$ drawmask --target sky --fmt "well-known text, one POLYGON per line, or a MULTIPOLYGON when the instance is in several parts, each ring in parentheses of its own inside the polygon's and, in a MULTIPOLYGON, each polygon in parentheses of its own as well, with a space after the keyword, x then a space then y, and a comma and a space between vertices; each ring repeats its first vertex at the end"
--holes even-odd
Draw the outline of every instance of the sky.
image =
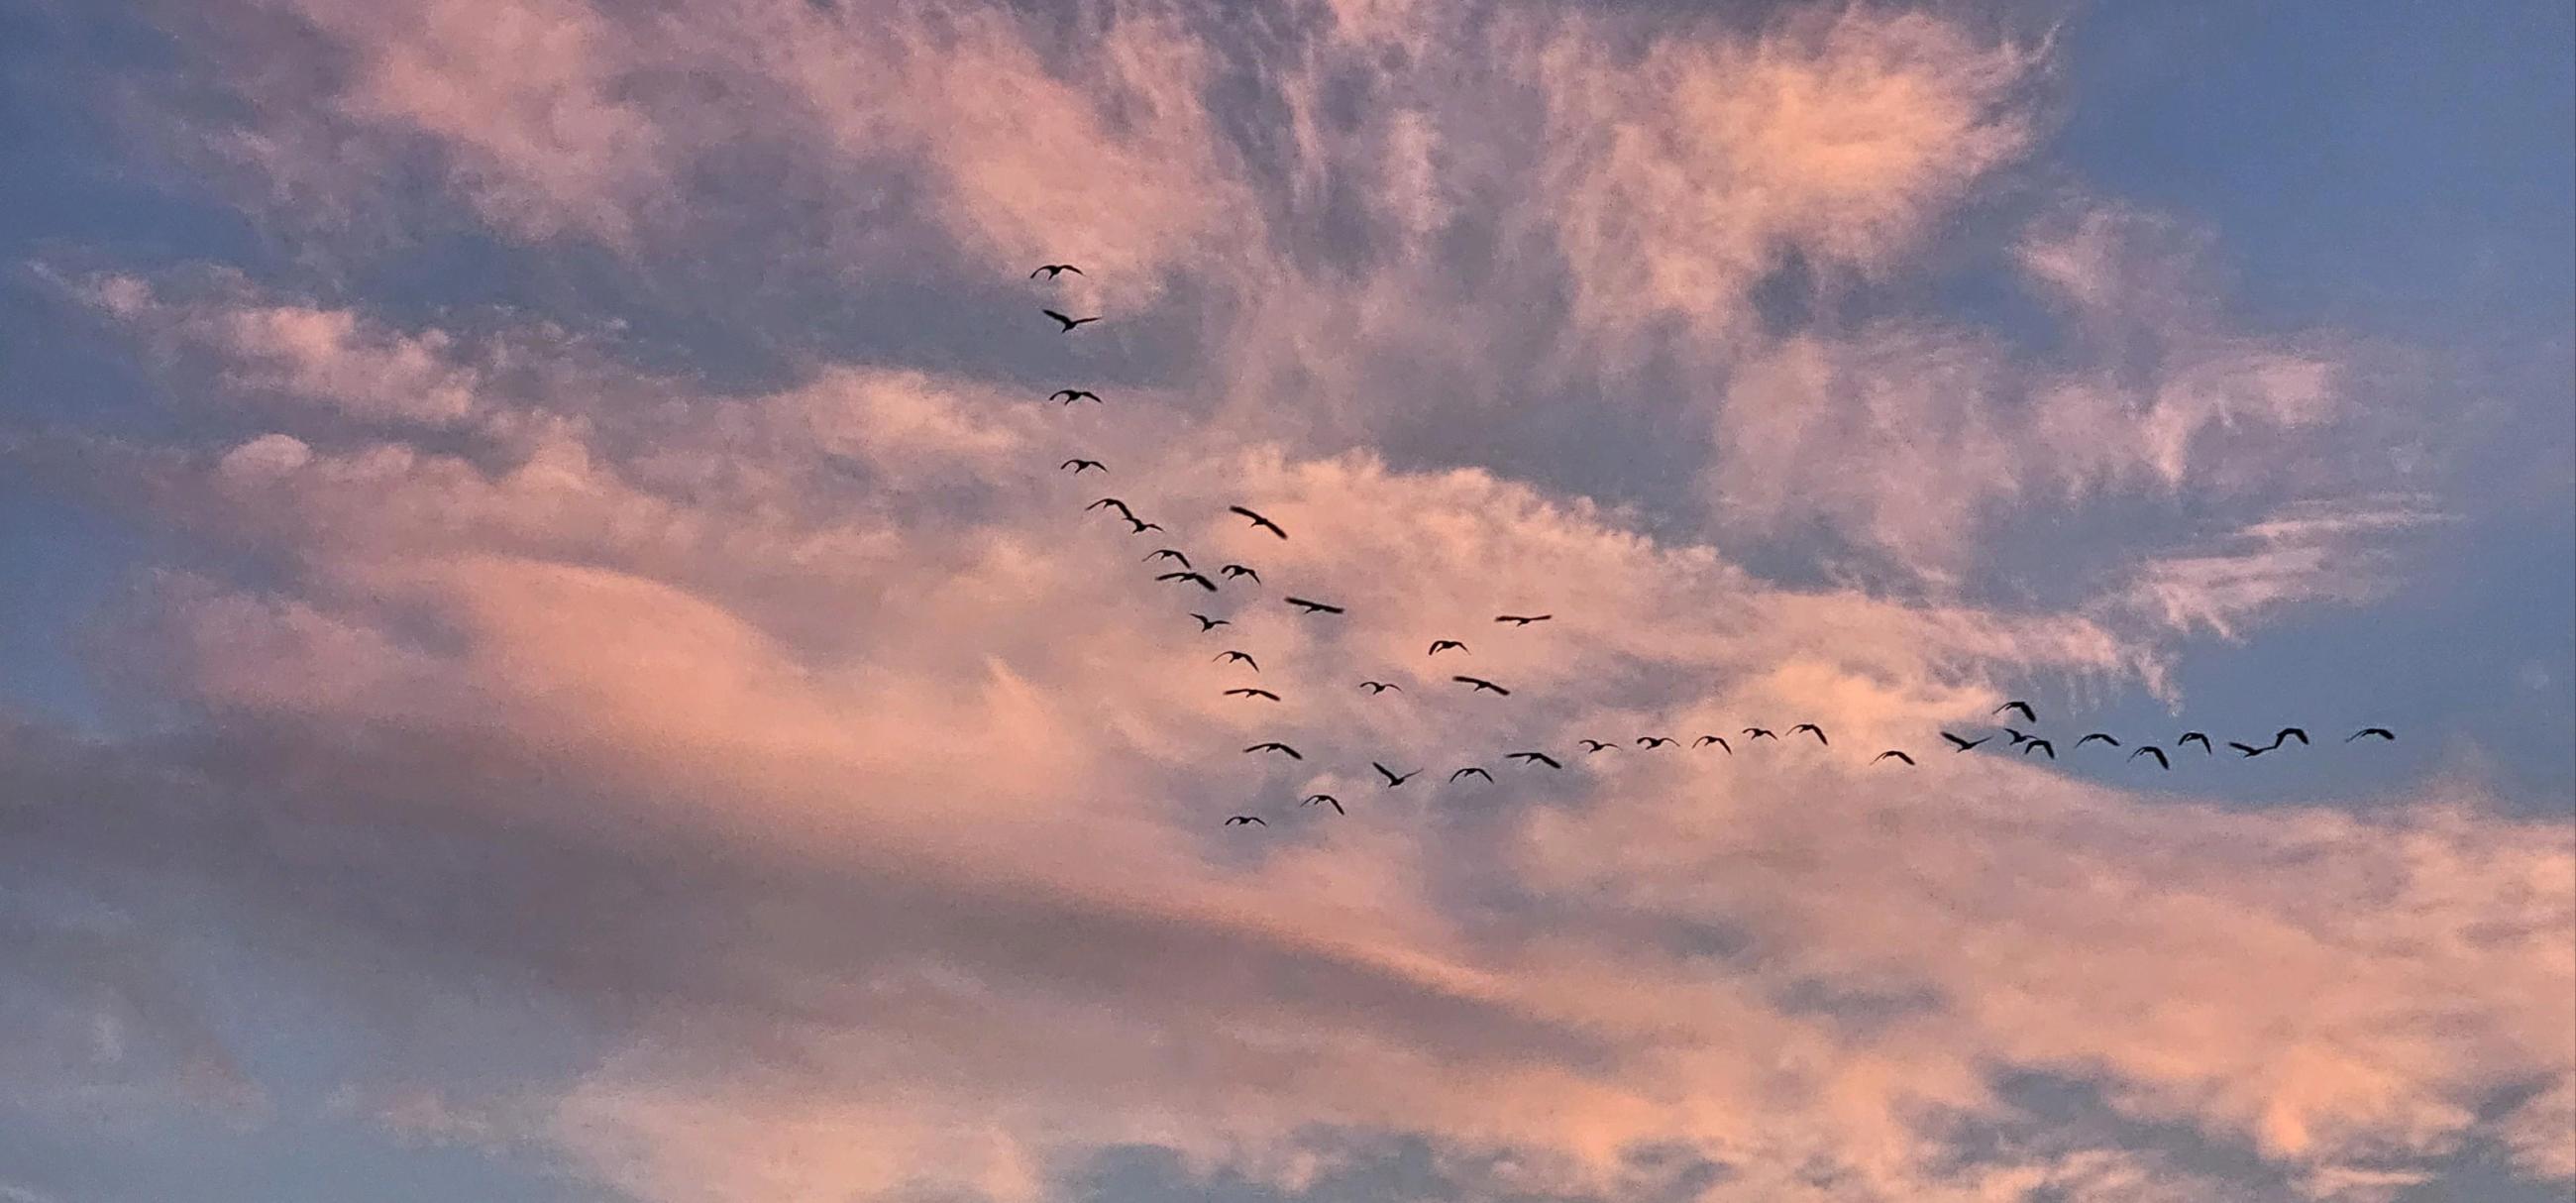
POLYGON ((1726 1203, 2550 1200, 2576 1187, 2576 26, 2566 4, 1812 4, 782 0, 0 0, 0 881, 0 1203, 513 1199, 553 1203, 1726 1203), (2025 698, 2056 757, 1947 748, 2025 698), (1261 580, 1155 581, 1158 547, 1261 580), (1164 529, 1139 535, 1089 503, 1109 495, 1164 529))

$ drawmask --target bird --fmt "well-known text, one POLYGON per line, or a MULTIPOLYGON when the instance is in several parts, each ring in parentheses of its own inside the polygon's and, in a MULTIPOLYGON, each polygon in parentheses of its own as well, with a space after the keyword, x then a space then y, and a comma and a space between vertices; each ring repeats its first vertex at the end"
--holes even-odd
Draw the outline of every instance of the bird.
POLYGON ((1692 745, 1693 749, 1714 744, 1731 756, 1732 752, 1731 744, 1723 737, 1712 734, 1700 736, 1692 745))
POLYGON ((1050 309, 1042 309, 1042 313, 1058 322, 1061 327, 1061 332, 1069 333, 1079 326, 1100 320, 1098 316, 1076 319, 1050 309))
POLYGON ((1388 691, 1402 691, 1400 686, 1390 683, 1372 680, 1366 680, 1361 682, 1359 687, 1368 690, 1373 696, 1388 691))
POLYGON ((1801 723, 1792 728, 1792 734, 1803 732, 1811 733, 1817 738, 1820 744, 1830 746, 1825 734, 1815 723, 1801 723))
POLYGON ((1551 619, 1551 613, 1533 616, 1503 615, 1498 616, 1493 620, 1498 623, 1510 623, 1520 626, 1526 626, 1534 623, 1551 619))
POLYGON ((1229 506, 1229 511, 1249 519, 1254 527, 1267 530, 1283 540, 1288 538, 1284 530, 1265 517, 1243 506, 1229 506))
POLYGON ((1266 751, 1273 751, 1286 755, 1292 759, 1303 760, 1302 754, 1292 747, 1278 741, 1270 741, 1249 746, 1244 749, 1244 753, 1254 753, 1266 751))
POLYGON ((1344 607, 1309 600, 1291 596, 1284 599, 1286 603, 1297 607, 1309 614, 1342 614, 1346 612, 1344 607))
POLYGON ((2177 746, 2190 743, 2197 742, 2203 747, 2205 754, 2214 754, 2210 739, 2206 734, 2198 731, 2189 731, 2182 734, 2177 741, 2177 746))
POLYGON ((1464 776, 1471 775, 1479 776, 1491 783, 1492 778, 1489 772, 1481 767, 1471 766, 1454 771, 1449 780, 1455 782, 1464 776))
POLYGON ((2116 748, 2123 745, 2118 739, 2105 733, 2095 732, 2081 737, 2075 746, 2080 747, 2092 741, 2102 741, 2116 748))
POLYGON ((2295 737, 2304 746, 2309 746, 2310 742, 2307 734, 2303 729, 2295 727, 2285 727, 2276 733, 2274 740, 2270 746, 2276 748, 2281 747, 2285 739, 2295 737))
POLYGON ((1036 279, 1042 274, 1052 281, 1063 272, 1070 272, 1077 275, 1085 274, 1077 266, 1069 264, 1042 264, 1030 274, 1029 279, 1036 279))
POLYGON ((1260 671, 1259 666, 1252 656, 1242 651, 1229 649, 1212 658, 1216 662, 1239 662, 1247 664, 1256 672, 1260 671))
POLYGON ((1200 623, 1200 632, 1204 633, 1220 626, 1232 625, 1229 619, 1214 618, 1193 612, 1189 616, 1200 623))
POLYGON ((1898 759, 1909 766, 1913 766, 1916 762, 1905 752, 1898 750, 1890 749, 1879 754, 1871 763, 1890 758, 1898 759))
POLYGON ((1193 582, 1208 591, 1216 591, 1217 587, 1214 583, 1202 574, 1192 571, 1176 571, 1159 575, 1155 578, 1158 582, 1179 580, 1193 582))
POLYGON ((2008 737, 2010 746, 2019 746, 2030 742, 2034 737, 2010 727, 2001 728, 2008 737))
POLYGON ((1318 793, 1307 797, 1301 800, 1300 806, 1310 806, 1318 804, 1330 804, 1337 814, 1347 814, 1337 798, 1329 794, 1318 793))
POLYGON ((2026 741, 2023 747, 2023 755, 2027 755, 2033 751, 2044 751, 2052 761, 2056 759, 2053 743, 2049 740, 2038 738, 2031 738, 2026 741))
POLYGON ((1589 754, 1596 754, 1602 751, 1615 749, 1617 745, 1601 740, 1586 738, 1581 741, 1589 754))
POLYGON ((2037 719, 2035 712, 2028 702, 2015 700, 1998 707, 1990 713, 2001 714, 2009 710, 2018 710, 2025 716, 2026 720, 2036 723, 2037 719))
POLYGON ((1400 775, 1387 768, 1383 764, 1372 761, 1372 767, 1387 779, 1386 784, 1387 789, 1399 786, 1411 778, 1420 774, 1424 770, 1416 770, 1410 773, 1400 775))
POLYGON ((1105 472, 1105 465, 1099 461, 1080 458, 1071 458, 1060 464, 1060 470, 1069 469, 1078 475, 1087 470, 1100 470, 1105 472))
POLYGON ((1944 739, 1954 746, 1956 752, 1965 752, 1991 740, 1992 736, 1985 737, 1974 740, 1969 740, 1945 731, 1939 732, 1944 739))
POLYGON ((1167 559, 1174 560, 1180 563, 1184 569, 1190 568, 1191 564, 1186 554, 1176 549, 1164 548, 1156 551, 1143 558, 1145 562, 1150 562, 1160 559, 1167 559))
POLYGON ((2131 752, 2127 758, 2133 760, 2140 756, 2151 756, 2163 770, 2170 771, 2170 763, 2165 753, 2159 748, 2153 745, 2142 745, 2131 752))
POLYGON ((1453 648, 1464 652, 1468 650, 1462 642, 1448 639, 1440 639, 1430 644, 1427 655, 1435 655, 1444 650, 1453 648))
POLYGON ((1777 740, 1776 736, 1771 730, 1760 728, 1745 728, 1741 733, 1751 739, 1771 738, 1777 740))
POLYGON ((1158 531, 1166 529, 1159 524, 1134 518, 1130 516, 1129 520, 1134 534, 1141 534, 1150 531, 1158 531))
POLYGON ((2375 727, 2363 728, 2347 738, 2345 742, 2349 743, 2367 736, 2376 736, 2385 741, 2394 742, 2395 738, 2394 733, 2385 728, 2375 727))
POLYGON ((1267 825, 1263 819, 1257 816, 1236 815, 1228 818, 1224 821, 1224 826, 1243 825, 1267 825))
POLYGON ((1068 388, 1059 390, 1050 396, 1049 400, 1058 400, 1063 404, 1068 405, 1080 400, 1088 399, 1096 403, 1102 403, 1101 399, 1094 391, 1068 388))
POLYGON ((1112 497, 1104 497, 1084 507, 1085 511, 1106 508, 1113 508, 1122 516, 1133 522, 1134 518, 1132 511, 1122 500, 1112 497))
POLYGON ((1258 584, 1260 580, 1259 574, 1253 569, 1237 564, 1225 564, 1220 569, 1220 574, 1229 579, 1247 577, 1258 584))
POLYGON ((1509 696, 1510 690, 1485 680, 1470 676, 1458 675, 1452 677, 1453 681, 1470 685, 1475 692, 1493 692, 1500 696, 1509 696))
POLYGON ((1265 689, 1245 687, 1226 690, 1223 696, 1234 696, 1257 697, 1276 702, 1281 700, 1280 696, 1265 689))
POLYGON ((1562 763, 1542 752, 1530 751, 1507 753, 1505 759, 1513 759, 1533 764, 1543 764, 1552 769, 1562 769, 1562 763))
POLYGON ((2257 747, 2238 742, 2230 741, 2229 746, 2239 752, 2243 757, 2248 758, 2260 755, 2273 749, 2269 746, 2263 747, 2257 747))
POLYGON ((1644 748, 1654 748, 1673 745, 1677 742, 1671 738, 1655 736, 1638 737, 1634 742, 1644 748))

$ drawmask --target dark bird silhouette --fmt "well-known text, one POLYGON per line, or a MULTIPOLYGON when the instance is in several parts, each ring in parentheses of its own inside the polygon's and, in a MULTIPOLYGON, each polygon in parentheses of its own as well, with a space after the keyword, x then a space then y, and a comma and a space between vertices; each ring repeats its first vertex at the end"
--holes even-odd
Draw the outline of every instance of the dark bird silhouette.
POLYGON ((1284 599, 1286 603, 1300 608, 1307 614, 1342 614, 1346 612, 1344 607, 1309 600, 1291 596, 1284 599))
POLYGON ((1217 586, 1210 579, 1199 573, 1192 571, 1176 571, 1159 575, 1155 578, 1158 582, 1180 580, 1194 583, 1208 591, 1217 591, 1217 586))
POLYGON ((1360 683, 1360 687, 1367 690, 1373 695, 1381 694, 1387 691, 1401 691, 1401 687, 1391 683, 1369 680, 1360 683))
POLYGON ((1585 747, 1588 754, 1596 754, 1601 751, 1615 749, 1617 745, 1608 742, 1587 738, 1580 741, 1585 747))
POLYGON ((1150 531, 1160 531, 1165 529, 1160 524, 1129 517, 1133 534, 1141 534, 1150 531))
POLYGON ((1245 687, 1226 690, 1223 696, 1234 696, 1257 697, 1276 702, 1281 700, 1280 696, 1265 689, 1245 687))
POLYGON ((1746 728, 1740 733, 1751 739, 1760 739, 1767 738, 1777 740, 1776 735, 1768 729, 1758 728, 1746 728))
POLYGON ((2215 754, 2209 736, 2199 731, 2189 731, 2182 734, 2177 741, 2177 746, 2197 742, 2203 747, 2205 754, 2215 754))
POLYGON ((1339 814, 1347 815, 1337 798, 1329 794, 1318 793, 1307 797, 1301 800, 1301 806, 1310 806, 1320 804, 1329 804, 1339 814))
POLYGON ((1416 770, 1410 773, 1399 775, 1382 764, 1372 761, 1372 767, 1386 778, 1386 788, 1392 788, 1397 787, 1414 777, 1419 775, 1423 770, 1416 770))
POLYGON ((1259 666, 1252 656, 1242 651, 1229 649, 1212 658, 1216 662, 1240 662, 1251 666, 1255 672, 1259 672, 1259 666))
POLYGON ((1562 763, 1542 752, 1530 751, 1507 753, 1506 758, 1533 764, 1543 764, 1552 769, 1562 769, 1562 763))
POLYGON ((1278 741, 1270 741, 1249 746, 1244 749, 1244 753, 1254 753, 1266 751, 1278 752, 1296 760, 1303 760, 1302 754, 1292 747, 1278 741))
POLYGON ((1638 737, 1634 742, 1641 747, 1649 749, 1675 745, 1676 741, 1670 738, 1654 736, 1638 737))
POLYGON ((1056 400, 1068 405, 1080 400, 1087 399, 1097 403, 1102 403, 1101 399, 1096 393, 1089 390, 1073 389, 1062 389, 1051 395, 1049 399, 1056 400))
POLYGON ((2385 728, 2375 727, 2369 727, 2357 731, 2346 739, 2347 743, 2369 736, 2375 736, 2385 741, 2394 742, 2395 738, 2394 733, 2385 728))
POLYGON ((1444 650, 1453 648, 1464 652, 1468 650, 1463 643, 1455 640, 1444 639, 1437 640, 1430 644, 1427 655, 1435 655, 1444 650))
POLYGON ((2114 737, 2105 733, 2093 732, 2081 737, 2075 746, 2079 748, 2090 742, 2097 741, 2104 742, 2116 748, 2122 746, 2121 741, 2114 737))
POLYGON ((1225 564, 1220 569, 1220 574, 1229 579, 1248 577, 1257 584, 1261 580, 1256 570, 1237 564, 1225 564))
POLYGON ((1907 765, 1912 767, 1916 763, 1911 756, 1902 751, 1891 749, 1878 754, 1871 763, 1890 758, 1898 759, 1907 765))
POLYGON ((1820 745, 1830 745, 1824 732, 1816 725, 1812 723, 1802 723, 1792 727, 1792 734, 1804 732, 1813 734, 1818 740, 1820 745))
POLYGON ((2257 747, 2238 742, 2230 741, 2228 745, 2246 758, 2257 756, 2273 749, 2269 746, 2263 747, 2257 747))
POLYGON ((1065 460, 1060 466, 1060 470, 1069 469, 1078 475, 1087 470, 1100 470, 1105 472, 1105 465, 1099 461, 1079 458, 1065 460))
POLYGON ((1030 274, 1029 279, 1036 279, 1042 274, 1052 281, 1063 272, 1070 272, 1079 276, 1084 274, 1077 266, 1070 264, 1042 264, 1030 274))
POLYGON ((1452 681, 1470 685, 1475 692, 1493 692, 1500 696, 1509 696, 1511 691, 1492 682, 1470 676, 1458 675, 1452 677, 1452 681))
POLYGON ((2025 742, 2022 754, 2026 756, 2033 751, 2044 751, 2052 761, 2057 758, 2054 751, 2053 743, 2047 739, 2031 738, 2025 742))
POLYGON ((1161 559, 1166 559, 1178 561, 1184 569, 1190 568, 1191 564, 1186 554, 1176 549, 1164 548, 1156 551, 1143 558, 1146 563, 1161 559))
POLYGON ((1534 623, 1551 619, 1552 613, 1533 616, 1503 615, 1498 616, 1493 620, 1499 623, 1510 623, 1520 626, 1526 626, 1534 623))
POLYGON ((2004 727, 2003 730, 2008 737, 2010 746, 2019 746, 2030 742, 2034 737, 2010 727, 2004 727))
POLYGON ((1059 323, 1061 327, 1061 332, 1070 333, 1078 326, 1101 320, 1098 316, 1076 319, 1050 309, 1042 309, 1042 313, 1059 323))
POLYGON ((1220 626, 1232 625, 1229 620, 1220 618, 1213 618, 1193 612, 1189 615, 1200 624, 1199 630, 1204 633, 1220 626))
POLYGON ((1243 825, 1258 825, 1267 826, 1266 821, 1257 816, 1236 815, 1230 817, 1224 821, 1224 826, 1243 825))
POLYGON ((2307 734, 2303 729, 2295 727, 2286 727, 2277 732, 2271 746, 2273 748, 2280 748, 2286 738, 2295 738, 2304 746, 2309 746, 2310 742, 2307 734))
POLYGON ((1712 745, 1718 746, 1731 757, 1732 753, 1731 744, 1723 737, 1711 733, 1700 737, 1691 746, 1697 748, 1712 745))
POLYGON ((2009 710, 2019 710, 2024 716, 2026 720, 2036 723, 2037 719, 2035 712, 2027 702, 2015 700, 1998 707, 1991 714, 2001 714, 2009 710))
POLYGON ((2165 753, 2155 745, 2142 745, 2131 752, 2126 759, 2133 760, 2141 756, 2151 756, 2163 770, 2170 771, 2170 763, 2165 753))
POLYGON ((1974 740, 1968 740, 1943 730, 1940 735, 1954 747, 1955 752, 1965 752, 1990 741, 1992 737, 1990 736, 1974 740))
POLYGON ((1492 777, 1488 771, 1480 767, 1471 766, 1453 772, 1449 780, 1454 783, 1462 777, 1472 774, 1481 777, 1491 783, 1492 777))
POLYGON ((1265 517, 1243 506, 1229 506, 1229 511, 1249 519, 1254 527, 1267 530, 1283 540, 1288 538, 1284 530, 1265 517))
POLYGON ((1104 497, 1084 507, 1085 511, 1106 508, 1113 508, 1124 518, 1134 521, 1132 510, 1122 500, 1112 497, 1104 497))

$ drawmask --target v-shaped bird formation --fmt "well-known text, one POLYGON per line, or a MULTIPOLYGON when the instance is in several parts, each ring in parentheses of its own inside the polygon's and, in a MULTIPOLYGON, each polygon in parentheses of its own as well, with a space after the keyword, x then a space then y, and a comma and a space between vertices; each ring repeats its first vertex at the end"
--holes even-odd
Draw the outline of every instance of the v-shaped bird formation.
MULTIPOLYGON (((1996 752, 2058 761, 2057 741, 2037 731, 2041 718, 2035 704, 2017 698, 1993 709, 1992 717, 2017 721, 2024 726, 1999 725, 1972 738, 1945 729, 1937 732, 1955 755, 1977 751, 2001 735, 2007 742, 1996 752)), ((1152 579, 1215 595, 1261 585, 1260 571, 1251 565, 1229 562, 1217 567, 1215 578, 1196 568, 1185 550, 1165 547, 1143 556, 1145 564, 1178 566, 1152 579)), ((2174 737, 2170 754, 2163 745, 2098 731, 2085 732, 2068 746, 2069 756, 2098 743, 2130 765, 2144 758, 2168 773, 2185 746, 2197 744, 2203 758, 2218 757, 2210 735, 2191 729, 2174 737)), ((1645 734, 1626 740, 1581 737, 1579 761, 1607 752, 1659 753, 1670 748, 1684 755, 1712 748, 1730 758, 1738 751, 1726 735, 1699 734, 1685 747, 1675 735, 1645 734)), ((1736 732, 1749 749, 1765 739, 1779 745, 1811 736, 1814 756, 1832 750, 1832 740, 1820 723, 1800 722, 1789 727, 1786 740, 1768 726, 1746 726, 1736 732)), ((2306 729, 2292 726, 2277 729, 2266 742, 2226 741, 2235 761, 2281 752, 2293 740, 2304 749, 2312 743, 2306 729)), ((1082 508, 1086 511, 1107 511, 1137 535, 1166 528, 1139 517, 1122 498, 1103 495, 1082 508)), ((1245 504, 1233 504, 1225 512, 1246 521, 1246 530, 1289 541, 1290 533, 1280 521, 1245 504)), ((1499 758, 1528 770, 1566 771, 1566 761, 1544 750, 1524 749, 1501 753, 1499 758)), ((1347 606, 1294 595, 1281 595, 1280 603, 1318 621, 1346 617, 1347 606)), ((1477 675, 1452 674, 1463 695, 1512 698, 1513 689, 1477 675)), ((1275 738, 1244 746, 1242 754, 1306 762, 1304 751, 1275 738)), ((1470 764, 1448 772, 1445 785, 1493 786, 1496 776, 1484 766, 1470 764)), ((1401 773, 1378 760, 1366 761, 1386 790, 1401 787, 1429 770, 1429 765, 1401 773)), ((1554 613, 1498 614, 1492 620, 1515 634, 1555 618, 1554 613)), ((1426 657, 1474 655, 1465 640, 1437 637, 1428 643, 1426 657)), ((1286 700, 1270 688, 1235 686, 1221 690, 1221 696, 1274 703, 1286 700)), ((1063 460, 1058 471, 1110 475, 1105 462, 1077 454, 1063 460)), ((1869 758, 1867 764, 1917 767, 1916 757, 1906 749, 1887 747, 1869 758)), ((1253 654, 1228 648, 1210 659, 1257 674, 1262 671, 1253 654)), ((1067 386, 1048 398, 1068 406, 1080 400, 1107 406, 1098 392, 1067 386)), ((1328 804, 1337 816, 1349 813, 1336 795, 1315 791, 1299 799, 1300 809, 1328 804)), ((1075 264, 1041 264, 1029 279, 1056 282, 1063 274, 1084 275, 1075 264)), ((2367 726, 2352 733, 2341 742, 2396 741, 2389 727, 2367 726)), ((1072 318, 1051 308, 1040 310, 1067 334, 1102 317, 1072 318)), ((1372 697, 1404 692, 1396 683, 1368 678, 1355 686, 1372 697)), ((1188 612, 1202 635, 1233 624, 1227 617, 1188 612)), ((1269 827, 1262 816, 1235 814, 1222 820, 1227 827, 1269 827)))

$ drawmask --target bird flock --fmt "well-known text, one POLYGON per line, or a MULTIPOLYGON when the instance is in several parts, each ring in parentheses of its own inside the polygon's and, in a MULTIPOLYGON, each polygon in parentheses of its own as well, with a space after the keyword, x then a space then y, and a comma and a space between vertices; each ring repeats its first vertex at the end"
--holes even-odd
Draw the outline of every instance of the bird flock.
MULTIPOLYGON (((2033 731, 2003 724, 1973 739, 1944 729, 1938 733, 1955 755, 1969 753, 2002 736, 2006 748, 2058 760, 2055 739, 2035 732, 2041 721, 2034 705, 2013 699, 1994 709, 1993 716, 2015 715, 2033 731)), ((1173 566, 1152 579, 1217 595, 1225 591, 1219 581, 1262 583, 1257 568, 1232 561, 1215 565, 1213 578, 1180 549, 1162 546, 1141 558, 1148 565, 1173 566)), ((1716 749, 1728 757, 1736 754, 1735 743, 1723 734, 1705 733, 1685 745, 1671 735, 1645 734, 1623 741, 1586 737, 1578 741, 1584 757, 1633 748, 1640 751, 1716 749)), ((2069 754, 2099 742, 2114 753, 2127 748, 2123 761, 2151 760, 2163 771, 2173 770, 2172 755, 2159 743, 2131 743, 2107 732, 2091 731, 2074 740, 2069 754)), ((2283 750, 2289 742, 2311 746, 2306 730, 2292 726, 2278 729, 2265 744, 2226 741, 2238 758, 2249 759, 2283 750)), ((1131 536, 1166 530, 1162 525, 1139 517, 1125 500, 1104 495, 1084 506, 1084 512, 1105 511, 1128 525, 1131 536)), ((1514 750, 1500 756, 1526 770, 1564 771, 1566 762, 1545 750, 1514 750)), ((1290 533, 1270 516, 1238 503, 1226 511, 1247 521, 1247 529, 1288 541, 1290 533)), ((1307 617, 1345 617, 1345 606, 1287 594, 1281 600, 1307 617)), ((1305 762, 1303 751, 1279 739, 1245 745, 1242 754, 1305 762)), ((1449 680, 1475 694, 1511 697, 1512 689, 1478 676, 1455 673, 1449 680)), ((1087 473, 1111 474, 1104 461, 1077 455, 1062 460, 1057 470, 1079 477, 1087 473)), ((1428 768, 1399 772, 1378 761, 1369 762, 1385 789, 1401 788, 1428 768)), ((1246 684, 1222 690, 1221 696, 1272 703, 1283 701, 1279 692, 1246 684)), ((1553 613, 1495 615, 1493 621, 1516 632, 1554 619, 1553 613)), ((1102 318, 1098 315, 1076 318, 1052 308, 1040 309, 1066 336, 1102 318)), ((1056 390, 1048 399, 1063 405, 1106 402, 1092 389, 1069 387, 1056 390)), ((1831 748, 1829 734, 1818 723, 1802 722, 1789 727, 1788 741, 1810 736, 1818 748, 1831 748)), ((2216 755, 2211 736, 2193 729, 2173 739, 2174 754, 2196 743, 2205 757, 2216 755)), ((1224 649, 1210 660, 1260 673, 1258 659, 1241 649, 1224 649)), ((1064 274, 1085 275, 1076 264, 1054 263, 1037 266, 1028 278, 1052 283, 1064 274)), ((1312 793, 1299 799, 1300 809, 1328 806, 1339 816, 1349 813, 1341 799, 1330 793, 1312 793)), ((1482 765, 1466 765, 1447 774, 1449 785, 1472 779, 1492 784, 1494 774, 1482 765)), ((1471 654, 1462 639, 1442 638, 1430 641, 1424 656, 1434 659, 1447 652, 1471 654)), ((1734 732, 1750 748, 1759 741, 1784 742, 1773 729, 1750 725, 1734 732)), ((1188 611, 1202 636, 1233 625, 1229 618, 1188 611)), ((1910 768, 1918 763, 1908 750, 1888 747, 1869 759, 1872 765, 1892 760, 1910 768)), ((2373 725, 2353 732, 2343 742, 2396 740, 2390 729, 2373 725)), ((1355 686, 1372 697, 1403 690, 1397 683, 1366 678, 1355 686)), ((1231 814, 1222 821, 1225 827, 1269 826, 1261 814, 1231 814)))

